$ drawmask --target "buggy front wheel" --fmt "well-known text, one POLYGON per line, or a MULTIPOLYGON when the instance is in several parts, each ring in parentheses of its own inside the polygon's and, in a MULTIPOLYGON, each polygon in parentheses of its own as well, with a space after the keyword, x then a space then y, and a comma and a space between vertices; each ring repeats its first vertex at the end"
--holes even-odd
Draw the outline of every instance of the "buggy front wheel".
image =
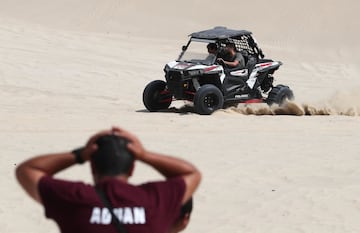
POLYGON ((206 84, 206 85, 201 86, 196 93, 194 99, 194 106, 195 110, 198 114, 205 115, 209 115, 215 111, 219 109, 223 108, 224 100, 223 95, 219 88, 215 86, 210 84, 206 84))
POLYGON ((143 92, 143 102, 145 106, 150 112, 154 112, 160 110, 166 109, 171 105, 172 101, 172 95, 166 87, 166 82, 165 82, 161 80, 156 80, 151 82, 145 87, 145 88, 143 92))

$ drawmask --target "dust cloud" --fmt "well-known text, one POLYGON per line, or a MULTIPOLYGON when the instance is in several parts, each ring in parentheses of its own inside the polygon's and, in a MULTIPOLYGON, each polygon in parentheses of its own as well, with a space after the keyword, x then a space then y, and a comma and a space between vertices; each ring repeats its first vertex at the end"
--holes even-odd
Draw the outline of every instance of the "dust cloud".
MULTIPOLYGON (((254 115, 278 115, 301 116, 325 116, 329 115, 350 116, 360 116, 360 92, 356 90, 351 91, 339 91, 327 99, 312 103, 300 103, 296 101, 288 101, 281 106, 275 105, 270 106, 265 103, 241 104, 218 110, 212 114, 222 113, 231 114, 254 115)), ((161 112, 167 112, 185 114, 196 113, 192 103, 187 103, 179 107, 172 107, 161 112)))
POLYGON ((281 106, 273 105, 274 106, 269 106, 265 104, 240 104, 236 107, 231 107, 226 109, 218 110, 228 113, 238 113, 246 115, 281 115, 304 116, 334 115, 351 116, 360 116, 360 93, 356 90, 351 91, 344 91, 338 92, 331 97, 327 100, 320 101, 317 103, 298 103, 295 101, 291 101, 287 102, 281 106))

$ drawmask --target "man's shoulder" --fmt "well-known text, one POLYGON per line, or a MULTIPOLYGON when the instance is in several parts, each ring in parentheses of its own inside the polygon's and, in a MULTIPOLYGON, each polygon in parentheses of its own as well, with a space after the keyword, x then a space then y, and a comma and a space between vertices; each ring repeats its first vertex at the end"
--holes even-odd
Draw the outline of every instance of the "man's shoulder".
POLYGON ((160 181, 156 181, 148 182, 138 185, 138 187, 142 188, 147 187, 166 186, 168 185, 173 186, 180 186, 185 185, 185 182, 183 178, 181 177, 175 177, 160 181))
POLYGON ((39 184, 39 186, 45 185, 52 186, 58 186, 56 187, 63 186, 71 186, 86 187, 90 187, 92 186, 81 181, 70 181, 62 179, 55 178, 50 176, 44 176, 40 179, 39 184))
POLYGON ((244 53, 240 51, 241 52, 236 52, 236 58, 243 58, 245 54, 244 53))
POLYGON ((79 199, 91 196, 89 194, 93 192, 95 193, 93 186, 84 183, 79 181, 70 181, 59 179, 54 178, 49 176, 45 176, 40 179, 38 189, 43 200, 45 197, 58 199, 79 199))
POLYGON ((144 191, 151 195, 160 196, 174 195, 174 194, 178 195, 182 197, 182 196, 185 192, 186 187, 184 179, 181 177, 177 177, 175 178, 171 178, 163 181, 151 182, 145 183, 138 186, 140 188, 144 191))

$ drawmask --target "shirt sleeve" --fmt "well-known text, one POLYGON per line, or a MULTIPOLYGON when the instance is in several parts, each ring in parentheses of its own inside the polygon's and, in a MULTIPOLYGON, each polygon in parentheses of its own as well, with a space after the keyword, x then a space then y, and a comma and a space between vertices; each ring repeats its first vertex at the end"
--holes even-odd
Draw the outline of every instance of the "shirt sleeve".
POLYGON ((159 218, 166 219, 170 222, 164 223, 170 225, 179 217, 182 203, 182 200, 185 193, 185 182, 182 177, 175 177, 177 178, 172 178, 165 181, 150 183, 145 185, 148 190, 153 193, 152 198, 156 206, 159 218))
POLYGON ((84 201, 84 190, 80 187, 85 187, 86 185, 80 182, 74 182, 66 181, 58 179, 53 179, 55 178, 49 176, 45 176, 40 179, 38 187, 42 203, 45 209, 45 216, 48 218, 52 218, 57 215, 57 212, 66 211, 69 205, 75 202, 80 202, 84 201))
POLYGON ((245 60, 242 54, 241 53, 237 53, 236 56, 236 60, 240 61, 239 62, 238 67, 243 68, 245 67, 245 60))

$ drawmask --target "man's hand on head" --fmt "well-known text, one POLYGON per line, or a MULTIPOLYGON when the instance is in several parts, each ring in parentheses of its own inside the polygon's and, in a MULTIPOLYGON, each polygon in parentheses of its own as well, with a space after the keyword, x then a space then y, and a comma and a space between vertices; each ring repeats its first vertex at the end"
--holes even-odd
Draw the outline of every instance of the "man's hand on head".
POLYGON ((84 161, 87 161, 91 159, 91 156, 97 149, 98 148, 96 142, 98 139, 99 138, 106 135, 110 135, 114 133, 113 132, 111 128, 110 130, 104 130, 97 133, 91 137, 90 138, 83 149, 81 153, 81 155, 84 161))
POLYGON ((112 130, 113 134, 118 135, 116 136, 122 137, 128 140, 129 142, 127 146, 127 147, 131 153, 135 156, 135 159, 139 160, 143 160, 146 154, 146 151, 139 139, 134 135, 127 131, 121 128, 117 127, 113 127, 112 130))

